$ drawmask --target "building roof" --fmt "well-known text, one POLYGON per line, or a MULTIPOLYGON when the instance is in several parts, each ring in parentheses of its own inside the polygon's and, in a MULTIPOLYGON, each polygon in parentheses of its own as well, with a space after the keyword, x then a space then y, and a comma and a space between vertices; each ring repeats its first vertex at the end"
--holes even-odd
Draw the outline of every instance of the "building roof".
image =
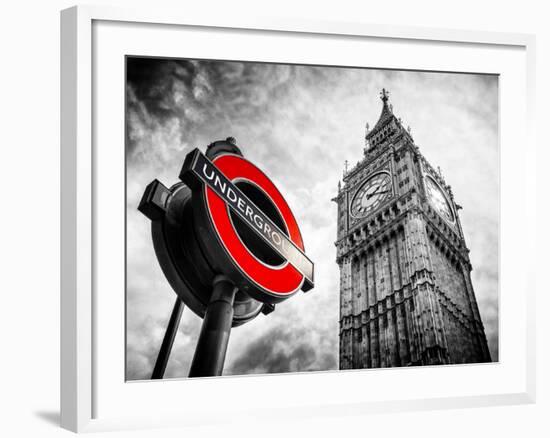
POLYGON ((373 129, 368 132, 365 137, 368 141, 372 137, 376 135, 389 121, 395 118, 395 117, 389 104, 388 103, 389 97, 389 93, 384 87, 380 93, 380 97, 383 103, 382 111, 378 120, 373 129))

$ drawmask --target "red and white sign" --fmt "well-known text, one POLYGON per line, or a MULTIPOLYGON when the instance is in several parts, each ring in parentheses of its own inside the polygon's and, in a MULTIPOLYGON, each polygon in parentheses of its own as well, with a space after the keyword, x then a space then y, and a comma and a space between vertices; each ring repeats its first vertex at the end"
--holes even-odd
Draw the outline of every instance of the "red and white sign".
POLYGON ((287 202, 272 181, 254 164, 237 154, 225 153, 217 156, 211 161, 196 148, 186 158, 180 178, 192 188, 195 214, 201 240, 205 246, 205 254, 217 268, 232 279, 238 287, 260 301, 269 302, 277 302, 289 297, 301 289, 307 291, 313 287, 313 264, 304 253, 304 245, 298 224, 287 202), (255 246, 243 241, 242 235, 235 225, 235 215, 251 231, 263 241, 278 256, 282 263, 271 264, 259 259, 255 246), (257 189, 275 208, 278 213, 280 227, 237 186, 243 182, 257 189))

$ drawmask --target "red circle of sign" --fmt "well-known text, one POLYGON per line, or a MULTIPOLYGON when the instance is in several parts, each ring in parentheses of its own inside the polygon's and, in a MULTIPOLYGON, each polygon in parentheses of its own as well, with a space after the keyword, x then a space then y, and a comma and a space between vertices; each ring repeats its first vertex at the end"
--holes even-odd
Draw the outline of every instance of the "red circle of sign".
MULTIPOLYGON (((304 277, 291 263, 286 263, 279 267, 271 267, 259 261, 241 241, 231 221, 227 206, 223 199, 210 188, 205 185, 208 210, 216 231, 225 248, 243 273, 251 280, 262 288, 273 294, 281 296, 287 296, 297 291, 303 283, 304 277)), ((298 225, 286 201, 270 179, 259 169, 249 161, 240 156, 231 154, 217 156, 213 161, 217 167, 229 180, 242 179, 250 180, 258 186, 267 194, 278 209, 286 225, 290 240, 304 252, 304 245, 298 225)))

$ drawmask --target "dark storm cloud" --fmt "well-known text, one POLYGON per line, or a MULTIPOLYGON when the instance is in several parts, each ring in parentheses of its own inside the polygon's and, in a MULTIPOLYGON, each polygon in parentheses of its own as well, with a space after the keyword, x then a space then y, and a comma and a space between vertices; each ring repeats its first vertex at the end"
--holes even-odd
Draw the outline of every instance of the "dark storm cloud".
POLYGON ((240 356, 227 371, 227 374, 266 373, 274 373, 304 371, 311 371, 335 369, 337 365, 335 356, 322 351, 316 350, 308 341, 308 337, 304 330, 297 332, 291 331, 283 325, 272 329, 246 347, 240 356))
POLYGON ((213 120, 224 131, 230 131, 235 122, 254 123, 262 119, 278 93, 285 93, 284 87, 292 77, 295 70, 295 66, 280 66, 263 64, 234 62, 159 60, 147 58, 129 58, 127 65, 127 92, 128 114, 136 119, 130 121, 130 151, 136 147, 135 137, 131 135, 136 122, 149 127, 162 126, 176 118, 180 124, 181 135, 187 142, 204 132, 204 124, 211 125, 213 120))
MULTIPOLYGON (((362 157, 365 122, 375 125, 381 109, 378 93, 382 87, 390 89, 394 112, 410 126, 422 152, 434 166, 440 166, 459 203, 464 207, 461 217, 474 269, 472 276, 493 359, 498 356, 498 186, 497 79, 486 76, 279 65, 235 62, 129 59, 127 71, 127 238, 128 252, 127 351, 128 379, 148 378, 175 298, 158 265, 151 243, 150 224, 136 209, 144 188, 155 177, 168 186, 175 183, 185 154, 195 147, 203 148, 212 141, 233 135, 246 156, 266 171, 287 199, 299 222, 308 255, 316 264, 316 288, 307 294, 300 293, 277 306, 276 311, 267 316, 261 315, 251 322, 232 330, 224 374, 269 373, 291 371, 338 369, 339 272, 335 261, 336 205, 329 200, 335 195, 345 159, 353 164, 362 157)), ((166 374, 167 378, 187 376, 200 328, 200 319, 185 308, 166 374)))
POLYGON ((127 62, 127 84, 132 87, 136 96, 137 100, 143 103, 147 111, 158 118, 165 118, 171 116, 174 110, 178 108, 177 100, 178 83, 184 84, 186 90, 189 88, 193 79, 196 75, 194 64, 186 62, 168 61, 161 61, 149 58, 129 58, 127 62))

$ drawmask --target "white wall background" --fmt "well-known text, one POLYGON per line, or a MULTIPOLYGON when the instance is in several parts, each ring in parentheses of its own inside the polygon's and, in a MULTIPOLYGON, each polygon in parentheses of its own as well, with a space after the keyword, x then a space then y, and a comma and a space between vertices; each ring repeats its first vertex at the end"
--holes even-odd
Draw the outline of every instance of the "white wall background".
MULTIPOLYGON (((4 3, 0 17, 0 54, 0 177, 1 181, 0 250, 0 341, 0 435, 8 437, 29 436, 49 437, 70 434, 58 428, 59 380, 59 62, 59 10, 74 4, 68 0, 32 1, 4 3)), ((538 299, 538 400, 536 405, 399 414, 327 419, 287 423, 276 417, 260 431, 227 427, 222 431, 208 426, 187 431, 173 430, 112 433, 107 436, 216 436, 222 433, 232 436, 324 436, 425 436, 547 436, 550 432, 547 417, 550 410, 550 386, 547 372, 549 365, 549 319, 545 312, 550 306, 544 282, 548 259, 542 248, 549 245, 547 228, 543 227, 549 209, 543 203, 550 185, 545 161, 550 159, 548 137, 543 134, 548 112, 550 65, 550 31, 545 2, 528 0, 513 2, 463 0, 452 3, 424 0, 383 2, 341 0, 324 4, 318 1, 279 0, 270 2, 235 0, 228 2, 203 0, 199 2, 156 0, 153 5, 160 7, 198 8, 230 16, 235 12, 326 20, 351 21, 511 32, 537 33, 537 108, 539 128, 538 175, 539 222, 538 299)), ((144 1, 95 1, 99 4, 141 5, 149 3, 144 1)))

